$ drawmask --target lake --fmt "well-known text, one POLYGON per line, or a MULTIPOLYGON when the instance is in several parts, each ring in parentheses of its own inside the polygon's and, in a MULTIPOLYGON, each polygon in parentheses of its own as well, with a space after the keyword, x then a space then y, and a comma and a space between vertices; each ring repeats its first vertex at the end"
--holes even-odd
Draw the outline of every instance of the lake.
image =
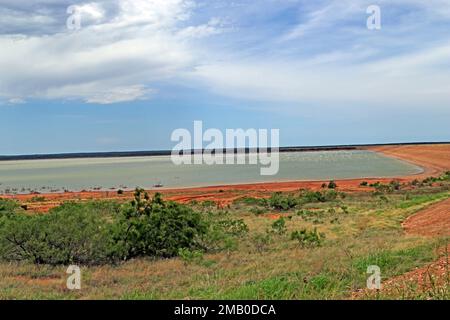
POLYGON ((280 168, 278 174, 273 176, 260 176, 260 165, 174 165, 169 156, 134 157, 126 158, 97 158, 75 159, 0 161, 0 192, 9 192, 28 193, 32 191, 45 192, 60 192, 65 189, 72 191, 119 188, 126 189, 140 187, 151 189, 160 184, 166 188, 248 183, 279 181, 306 180, 323 180, 380 177, 391 177, 416 174, 424 171, 420 167, 370 151, 360 150, 344 151, 325 151, 280 153, 280 168))

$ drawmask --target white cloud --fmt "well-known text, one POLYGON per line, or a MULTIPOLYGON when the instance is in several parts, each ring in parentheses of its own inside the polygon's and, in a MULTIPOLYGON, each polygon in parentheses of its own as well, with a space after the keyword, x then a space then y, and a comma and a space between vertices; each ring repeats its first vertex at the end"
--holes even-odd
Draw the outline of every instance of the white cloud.
MULTIPOLYGON (((186 43, 180 40, 177 23, 188 17, 191 1, 181 0, 119 0, 117 4, 118 11, 112 16, 108 16, 101 2, 93 2, 79 6, 83 17, 89 16, 89 24, 79 30, 75 32, 66 31, 49 35, 6 35, 0 36, 0 92, 0 97, 7 99, 18 99, 39 98, 80 99, 92 103, 109 103, 129 101, 147 98, 152 91, 148 84, 157 81, 168 79, 192 65, 193 57, 186 43)), ((65 26, 65 20, 60 22, 65 26)))
POLYGON ((450 45, 443 45, 421 52, 356 64, 348 64, 348 56, 342 55, 343 60, 326 60, 316 59, 300 61, 267 61, 263 60, 253 61, 237 61, 220 64, 208 64, 196 68, 195 77, 201 79, 204 85, 220 94, 243 99, 272 102, 276 108, 276 103, 297 103, 314 105, 318 104, 335 107, 339 110, 349 110, 361 107, 374 106, 379 108, 394 107, 398 109, 426 107, 430 110, 437 109, 442 110, 447 108, 450 103, 450 73, 448 72, 450 51, 450 45))
POLYGON ((143 85, 116 86, 112 85, 104 85, 97 83, 88 83, 90 84, 70 85, 53 89, 49 89, 43 96, 50 99, 83 99, 86 103, 101 104, 110 104, 114 103, 148 99, 154 92, 154 90, 150 89, 143 85))
POLYGON ((224 31, 225 23, 217 18, 213 18, 208 21, 208 23, 196 26, 190 26, 183 29, 178 32, 178 36, 185 39, 194 38, 202 38, 221 33, 224 31))
MULTIPOLYGON (((259 27, 269 29, 277 23, 267 10, 276 10, 278 1, 264 1, 273 7, 256 6, 246 11, 242 5, 236 10, 251 15, 262 9, 269 22, 249 19, 243 23, 251 30, 246 34, 244 29, 238 30, 212 49, 198 40, 222 33, 227 25, 214 9, 209 8, 212 14, 199 20, 191 21, 196 4, 193 0, 105 0, 91 1, 77 4, 82 12, 82 28, 74 33, 65 28, 67 15, 57 16, 55 6, 62 2, 64 6, 72 3, 68 0, 39 0, 47 9, 31 13, 25 0, 6 0, 8 12, 14 12, 12 25, 19 30, 16 34, 4 31, 0 38, 0 100, 22 101, 33 98, 58 99, 78 99, 90 103, 106 104, 150 98, 155 92, 155 82, 189 79, 188 85, 202 83, 203 87, 226 96, 277 103, 327 104, 340 107, 359 105, 396 105, 400 107, 426 105, 432 108, 448 107, 450 79, 449 66, 450 47, 446 39, 440 38, 418 50, 418 39, 411 28, 413 24, 404 20, 395 25, 395 30, 383 29, 379 35, 363 33, 369 0, 357 2, 351 0, 310 2, 299 1, 304 14, 297 26, 280 30, 279 34, 270 34, 272 38, 253 38, 259 27), (33 26, 41 24, 48 33, 24 32, 19 27, 28 17, 33 26), (327 37, 338 23, 343 22, 345 43, 340 42, 341 38, 327 37), (322 36, 310 42, 291 41, 309 34, 319 34, 322 36), (397 51, 392 42, 404 44, 404 48, 397 51), (354 27, 355 13, 362 22, 354 27)), ((399 0, 398 3, 423 9, 430 20, 449 17, 448 0, 399 0)), ((389 9, 390 0, 379 0, 380 5, 389 9)), ((7 16, 0 8, 0 20, 7 16)), ((5 25, 0 22, 0 33, 5 25)), ((225 4, 220 1, 221 11, 225 4)))
POLYGON ((26 101, 20 98, 12 98, 8 100, 8 103, 11 104, 22 104, 26 102, 26 101))

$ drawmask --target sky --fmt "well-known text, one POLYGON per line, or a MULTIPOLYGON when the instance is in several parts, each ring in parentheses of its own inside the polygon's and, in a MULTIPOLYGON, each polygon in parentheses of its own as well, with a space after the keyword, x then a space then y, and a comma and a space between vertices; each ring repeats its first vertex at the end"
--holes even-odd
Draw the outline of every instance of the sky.
POLYGON ((202 120, 204 128, 279 129, 281 146, 298 146, 431 141, 450 141, 450 0, 220 0, 100 0, 86 1, 64 0, 0 0, 0 155, 22 154, 171 149, 176 143, 170 140, 171 133, 178 128, 193 130, 193 120, 202 120), (369 29, 367 8, 373 4, 380 7, 381 29, 369 29))

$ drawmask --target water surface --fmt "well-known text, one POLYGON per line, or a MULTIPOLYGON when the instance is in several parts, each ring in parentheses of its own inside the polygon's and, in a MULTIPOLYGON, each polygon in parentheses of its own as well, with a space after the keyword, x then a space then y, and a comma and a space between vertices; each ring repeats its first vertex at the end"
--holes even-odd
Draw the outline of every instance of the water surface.
POLYGON ((138 186, 150 189, 160 184, 167 188, 263 182, 299 180, 323 180, 380 177, 391 177, 415 174, 422 172, 420 167, 395 159, 389 158, 374 152, 362 150, 352 150, 350 151, 325 151, 280 153, 280 166, 279 173, 274 176, 260 176, 260 165, 174 165, 169 156, 134 157, 128 158, 98 158, 76 159, 3 161, 0 163, 0 192, 7 192, 27 193, 31 191, 48 192, 60 192, 65 189, 72 191, 119 188, 126 189, 138 186))

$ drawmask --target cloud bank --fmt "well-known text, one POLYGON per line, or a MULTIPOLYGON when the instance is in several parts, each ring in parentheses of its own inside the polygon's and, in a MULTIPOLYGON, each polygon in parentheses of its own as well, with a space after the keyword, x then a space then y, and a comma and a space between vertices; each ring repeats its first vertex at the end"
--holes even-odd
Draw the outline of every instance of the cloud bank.
POLYGON ((446 0, 422 0, 377 1, 382 10, 382 30, 372 31, 366 29, 366 9, 372 1, 290 0, 232 1, 154 0, 73 1, 38 0, 30 8, 27 0, 5 0, 0 12, 0 98, 11 103, 23 103, 30 99, 75 99, 94 104, 107 104, 148 99, 160 93, 155 84, 177 84, 244 101, 269 101, 275 106, 282 104, 328 108, 394 107, 403 110, 410 108, 425 108, 429 111, 447 109, 450 102, 450 2, 446 0), (81 15, 81 29, 73 31, 66 28, 67 7, 76 5, 81 15))

